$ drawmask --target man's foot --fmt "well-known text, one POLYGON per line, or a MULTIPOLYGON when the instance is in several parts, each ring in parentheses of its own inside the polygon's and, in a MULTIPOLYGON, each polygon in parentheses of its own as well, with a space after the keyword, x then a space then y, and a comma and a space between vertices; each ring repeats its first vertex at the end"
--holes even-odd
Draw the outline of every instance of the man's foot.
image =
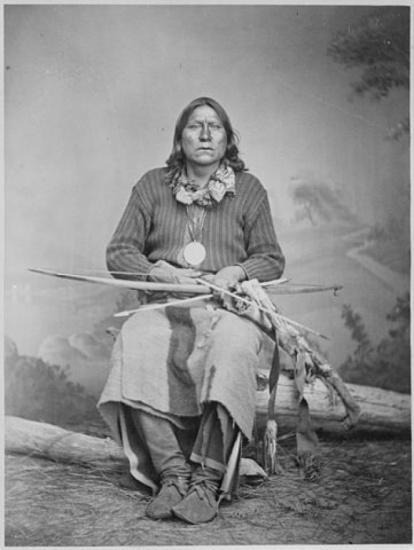
POLYGON ((162 482, 161 489, 147 507, 146 512, 147 517, 154 519, 167 519, 172 517, 172 508, 176 505, 178 505, 187 494, 188 486, 188 479, 172 475, 166 477, 162 482))
POLYGON ((193 476, 187 496, 178 504, 172 509, 174 516, 190 524, 197 524, 211 521, 217 515, 218 509, 218 499, 217 499, 219 483, 217 480, 209 479, 207 475, 204 473, 198 477, 197 473, 193 476))

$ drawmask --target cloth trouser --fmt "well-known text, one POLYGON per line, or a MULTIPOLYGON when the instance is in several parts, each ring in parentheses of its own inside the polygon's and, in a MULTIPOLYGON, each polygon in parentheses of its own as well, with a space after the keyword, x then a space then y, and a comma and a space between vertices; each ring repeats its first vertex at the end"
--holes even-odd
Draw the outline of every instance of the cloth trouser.
POLYGON ((151 414, 139 409, 131 409, 132 417, 135 427, 140 434, 141 438, 145 443, 153 465, 154 469, 159 476, 174 473, 180 476, 186 477, 191 474, 191 469, 187 463, 186 459, 177 439, 172 423, 165 419, 151 414))
POLYGON ((173 474, 188 478, 196 464, 207 467, 217 481, 221 480, 226 468, 226 463, 238 430, 233 421, 223 407, 215 403, 209 403, 204 410, 189 459, 193 466, 189 464, 181 447, 173 424, 167 420, 139 409, 130 409, 134 424, 146 446, 155 470, 161 478, 169 474, 173 474))

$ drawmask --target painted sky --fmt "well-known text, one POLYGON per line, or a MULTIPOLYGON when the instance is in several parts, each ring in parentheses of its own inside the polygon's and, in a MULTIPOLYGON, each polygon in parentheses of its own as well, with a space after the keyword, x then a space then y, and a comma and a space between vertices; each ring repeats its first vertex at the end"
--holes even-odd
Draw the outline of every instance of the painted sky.
POLYGON ((182 107, 199 95, 211 95, 224 105, 241 137, 240 149, 250 170, 261 179, 269 193, 277 226, 291 223, 293 214, 289 191, 291 179, 303 173, 313 174, 342 192, 364 221, 372 223, 378 213, 389 208, 396 178, 408 178, 408 154, 404 146, 383 140, 388 128, 393 125, 407 106, 405 97, 388 99, 378 104, 368 100, 348 101, 352 74, 326 56, 326 51, 334 33, 356 23, 376 7, 348 6, 260 6, 52 5, 9 5, 5 7, 6 237, 6 273, 13 279, 29 265, 73 269, 103 269, 105 248, 126 204, 133 185, 146 170, 163 165, 170 152, 174 124, 182 107))

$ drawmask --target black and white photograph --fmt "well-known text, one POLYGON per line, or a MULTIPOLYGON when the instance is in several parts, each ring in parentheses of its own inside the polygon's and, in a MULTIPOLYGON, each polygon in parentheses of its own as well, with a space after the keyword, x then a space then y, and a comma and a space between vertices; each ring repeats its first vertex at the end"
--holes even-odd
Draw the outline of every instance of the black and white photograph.
POLYGON ((4 133, 3 375, 4 423, 4 547, 260 547, 401 544, 412 545, 411 350, 410 3, 200 3, 3 3, 4 133))

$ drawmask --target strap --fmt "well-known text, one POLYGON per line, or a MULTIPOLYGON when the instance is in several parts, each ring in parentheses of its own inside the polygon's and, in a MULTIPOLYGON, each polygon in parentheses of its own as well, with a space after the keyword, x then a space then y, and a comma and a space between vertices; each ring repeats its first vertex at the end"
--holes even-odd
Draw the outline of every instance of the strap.
POLYGON ((277 385, 279 378, 281 368, 280 367, 280 361, 279 346, 278 348, 276 329, 273 329, 272 339, 274 339, 275 343, 271 366, 269 377, 269 392, 270 392, 268 404, 268 420, 275 420, 275 401, 276 397, 277 385))
POLYGON ((274 333, 273 337, 275 344, 272 361, 269 377, 269 391, 272 392, 277 385, 280 373, 280 356, 279 349, 277 341, 277 336, 276 329, 274 329, 274 333))

